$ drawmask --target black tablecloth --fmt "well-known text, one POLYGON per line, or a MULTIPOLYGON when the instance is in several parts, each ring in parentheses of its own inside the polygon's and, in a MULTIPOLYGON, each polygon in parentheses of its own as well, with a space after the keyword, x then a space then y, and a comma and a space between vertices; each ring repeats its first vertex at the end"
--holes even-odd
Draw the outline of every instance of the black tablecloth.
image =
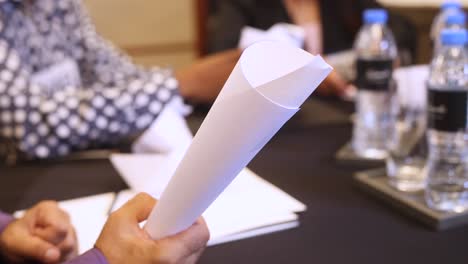
MULTIPOLYGON (((308 210, 300 216, 301 224, 299 228, 216 246, 208 248, 200 263, 339 263, 412 263, 468 263, 468 226, 439 233, 427 229, 418 223, 399 214, 394 210, 364 194, 354 187, 351 174, 361 168, 338 166, 333 159, 334 152, 350 139, 351 127, 345 114, 340 122, 338 117, 330 122, 322 118, 320 122, 310 122, 313 116, 326 116, 331 109, 309 106, 282 129, 251 163, 249 167, 258 174, 308 205, 308 210)), ((123 189, 127 187, 107 160, 98 161, 72 161, 61 163, 31 163, 13 167, 0 167, 0 208, 11 212, 17 209, 27 207, 42 199, 55 199, 60 200, 123 189)), ((349 112, 349 105, 333 102, 326 102, 349 112)))

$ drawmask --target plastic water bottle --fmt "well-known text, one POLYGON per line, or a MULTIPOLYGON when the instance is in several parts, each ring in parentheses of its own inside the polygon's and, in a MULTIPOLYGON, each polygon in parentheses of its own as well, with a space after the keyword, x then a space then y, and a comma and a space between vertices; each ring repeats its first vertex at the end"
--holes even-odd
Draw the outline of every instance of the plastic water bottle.
POLYGON ((448 0, 443 3, 442 3, 440 12, 437 14, 433 21, 430 34, 431 40, 434 46, 434 54, 436 54, 437 53, 436 46, 440 37, 440 35, 442 31, 445 27, 446 26, 447 16, 454 13, 463 11, 460 9, 462 8, 460 2, 452 0, 448 0))
POLYGON ((434 209, 453 212, 460 212, 468 209, 468 131, 467 126, 468 112, 468 55, 464 47, 468 40, 467 30, 444 30, 441 35, 442 47, 439 53, 434 58, 431 64, 431 70, 428 82, 428 133, 429 155, 425 170, 427 174, 427 182, 425 195, 427 204, 434 209))
MULTIPOLYGON (((466 28, 466 14, 461 10, 455 9, 454 12, 451 12, 447 14, 445 23, 443 29, 443 30, 448 29, 461 30, 466 28)), ((435 54, 437 54, 441 47, 442 46, 440 37, 439 37, 435 40, 434 53, 435 54)))
POLYGON ((357 56, 356 67, 356 84, 358 91, 356 98, 356 116, 353 133, 352 146, 356 155, 367 158, 381 159, 387 156, 386 143, 391 131, 391 111, 396 99, 392 78, 394 64, 397 56, 397 47, 392 33, 386 24, 388 19, 388 15, 386 11, 382 9, 367 9, 362 16, 365 23, 358 34, 354 47, 357 56))

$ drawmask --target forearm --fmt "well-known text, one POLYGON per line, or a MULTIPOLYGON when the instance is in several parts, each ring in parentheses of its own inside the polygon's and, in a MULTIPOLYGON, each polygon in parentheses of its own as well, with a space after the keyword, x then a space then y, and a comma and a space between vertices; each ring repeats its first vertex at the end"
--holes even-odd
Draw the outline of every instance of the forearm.
POLYGON ((285 7, 294 24, 300 26, 304 29, 305 35, 305 49, 313 54, 319 54, 323 52, 322 42, 322 20, 320 12, 320 1, 316 0, 284 0, 285 7))
POLYGON ((185 98, 195 102, 212 102, 216 98, 224 84, 228 78, 239 58, 241 53, 240 49, 233 49, 231 50, 215 54, 202 59, 188 67, 177 71, 175 75, 179 83, 181 95, 185 98))
POLYGON ((321 19, 320 12, 320 4, 319 0, 283 0, 287 11, 293 22, 298 25, 302 25, 312 23, 320 23, 321 19))

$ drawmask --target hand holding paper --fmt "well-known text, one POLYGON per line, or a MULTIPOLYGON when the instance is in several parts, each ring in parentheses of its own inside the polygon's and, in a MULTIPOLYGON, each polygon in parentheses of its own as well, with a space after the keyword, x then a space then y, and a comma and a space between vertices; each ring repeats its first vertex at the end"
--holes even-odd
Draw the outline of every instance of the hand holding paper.
POLYGON ((298 111, 300 106, 333 69, 319 56, 314 56, 302 50, 289 45, 272 42, 259 42, 246 49, 207 116, 164 192, 159 202, 150 215, 146 229, 153 239, 158 239, 175 234, 191 226, 196 220, 285 123, 298 111))

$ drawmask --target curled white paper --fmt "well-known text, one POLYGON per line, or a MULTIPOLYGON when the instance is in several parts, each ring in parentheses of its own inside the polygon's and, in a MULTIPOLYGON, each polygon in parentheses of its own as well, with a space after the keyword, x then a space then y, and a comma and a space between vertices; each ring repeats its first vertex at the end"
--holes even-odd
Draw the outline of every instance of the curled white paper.
POLYGON ((193 224, 196 220, 285 123, 298 111, 300 106, 333 69, 319 56, 314 56, 301 49, 277 42, 258 42, 245 50, 189 147, 156 207, 152 211, 145 228, 153 239, 158 239, 178 233, 193 224))

